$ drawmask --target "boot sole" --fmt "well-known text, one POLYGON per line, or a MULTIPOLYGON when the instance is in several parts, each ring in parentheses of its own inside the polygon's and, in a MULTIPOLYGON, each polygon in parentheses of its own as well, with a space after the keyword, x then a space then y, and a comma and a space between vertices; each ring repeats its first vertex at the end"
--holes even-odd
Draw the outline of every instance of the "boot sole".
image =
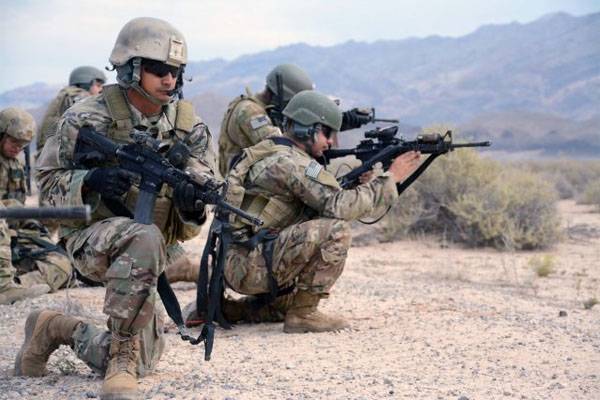
MULTIPOLYGON (((15 362, 15 372, 14 370, 16 376, 24 376, 23 372, 21 369, 21 362, 22 356, 26 348, 28 347, 33 335, 34 330, 40 315, 43 311, 36 311, 28 316, 25 326, 25 340, 18 353, 15 362)), ((37 377, 45 375, 45 371, 40 374, 26 375, 37 377)))

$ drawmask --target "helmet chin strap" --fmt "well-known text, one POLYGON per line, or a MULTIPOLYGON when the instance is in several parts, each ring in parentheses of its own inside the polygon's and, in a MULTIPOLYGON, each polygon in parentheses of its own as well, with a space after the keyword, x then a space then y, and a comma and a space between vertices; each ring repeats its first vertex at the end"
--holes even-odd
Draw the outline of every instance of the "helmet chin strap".
POLYGON ((170 91, 171 98, 167 101, 163 101, 156 98, 152 96, 140 86, 141 78, 141 58, 137 57, 132 60, 133 69, 131 82, 129 86, 136 91, 146 99, 152 103, 156 105, 163 106, 167 104, 171 101, 176 90, 170 91))

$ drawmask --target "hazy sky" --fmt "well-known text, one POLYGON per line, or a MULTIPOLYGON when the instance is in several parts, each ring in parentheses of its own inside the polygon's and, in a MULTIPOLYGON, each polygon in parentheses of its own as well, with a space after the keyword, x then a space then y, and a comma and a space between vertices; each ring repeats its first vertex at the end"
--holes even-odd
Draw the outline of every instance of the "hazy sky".
POLYGON ((552 12, 564 11, 574 15, 581 15, 600 11, 600 0, 365 0, 361 1, 343 0, 258 0, 252 1, 230 0, 172 0, 168 1, 134 0, 0 0, 2 11, 0 18, 0 92, 37 81, 52 83, 65 83, 72 68, 79 65, 93 65, 101 68, 108 65, 108 57, 119 30, 130 19, 142 16, 151 16, 168 20, 184 34, 188 42, 190 60, 197 61, 220 57, 228 59, 297 42, 327 46, 351 40, 371 42, 380 39, 399 39, 432 35, 459 36, 472 32, 483 24, 500 24, 515 21, 526 23, 552 12))

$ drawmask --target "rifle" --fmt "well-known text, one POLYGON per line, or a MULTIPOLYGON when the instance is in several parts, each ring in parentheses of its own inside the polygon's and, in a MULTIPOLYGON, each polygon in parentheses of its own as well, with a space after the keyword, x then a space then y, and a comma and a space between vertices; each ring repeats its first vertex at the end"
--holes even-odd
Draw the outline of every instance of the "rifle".
POLYGON ((407 141, 402 138, 397 138, 398 126, 392 126, 384 128, 378 128, 365 132, 365 139, 360 142, 356 148, 348 149, 329 149, 324 152, 325 164, 331 159, 353 155, 362 162, 361 166, 354 169, 347 174, 337 179, 343 189, 347 189, 357 185, 362 174, 369 171, 378 163, 382 163, 383 169, 387 171, 395 158, 404 153, 411 151, 415 151, 431 155, 404 181, 397 184, 397 190, 399 195, 421 175, 434 159, 457 148, 476 147, 487 147, 491 145, 490 141, 454 144, 452 140, 452 131, 447 131, 443 136, 438 133, 419 135, 414 141, 407 141))
MULTIPOLYGON (((187 160, 190 151, 184 143, 178 142, 165 152, 165 146, 159 141, 149 136, 146 132, 134 129, 130 135, 134 142, 123 144, 118 144, 98 133, 91 127, 82 127, 79 131, 74 154, 74 164, 88 168, 108 162, 116 163, 119 167, 140 176, 139 193, 133 216, 136 222, 144 224, 152 224, 156 198, 164 184, 174 188, 183 181, 195 186, 199 202, 216 206, 217 210, 236 214, 257 226, 263 225, 261 220, 225 202, 226 184, 218 184, 211 182, 200 183, 192 176, 181 169, 187 160)), ((198 338, 194 338, 188 333, 183 320, 180 305, 164 273, 159 276, 157 288, 167 312, 176 325, 182 339, 192 344, 205 343, 205 353, 211 353, 214 330, 204 329, 198 338)), ((127 209, 121 203, 121 208, 127 209)))
POLYGON ((0 219, 55 219, 59 220, 64 219, 81 219, 89 222, 91 219, 91 210, 89 205, 84 206, 55 208, 53 207, 34 207, 30 208, 26 207, 6 208, 0 208, 0 219))
POLYGON ((275 101, 273 106, 270 110, 269 115, 272 121, 275 126, 279 127, 282 132, 284 131, 283 121, 284 117, 282 112, 285 107, 284 97, 283 90, 283 83, 281 74, 277 72, 276 77, 276 82, 277 92, 275 95, 275 101))
POLYGON ((24 169, 26 180, 27 195, 31 195, 31 167, 30 152, 30 148, 31 144, 27 144, 27 145, 24 149, 25 168, 24 169))

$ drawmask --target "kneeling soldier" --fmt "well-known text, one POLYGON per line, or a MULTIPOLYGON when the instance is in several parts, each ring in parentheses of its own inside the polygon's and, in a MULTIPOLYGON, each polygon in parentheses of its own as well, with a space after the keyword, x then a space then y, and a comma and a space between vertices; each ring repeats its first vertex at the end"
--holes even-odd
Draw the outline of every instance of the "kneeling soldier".
MULTIPOLYGON (((284 331, 289 333, 334 331, 348 327, 348 323, 342 318, 321 313, 317 308, 319 301, 328 296, 331 288, 342 272, 351 242, 349 221, 364 217, 392 204, 397 198, 396 184, 410 175, 419 163, 420 154, 411 151, 396 158, 388 171, 375 179, 348 190, 343 190, 334 177, 316 161, 332 143, 332 137, 342 124, 342 114, 337 105, 326 96, 314 91, 302 91, 293 97, 282 113, 286 116, 284 136, 267 139, 245 150, 232 168, 227 179, 229 185, 227 201, 264 220, 263 230, 258 231, 244 220, 234 217, 232 221, 235 230, 232 235, 235 240, 226 256, 224 275, 228 285, 238 293, 255 296, 261 303, 261 298, 271 300, 278 294, 294 292, 293 299, 279 304, 285 314, 284 331)), ((223 311, 227 317, 227 302, 223 311)))

